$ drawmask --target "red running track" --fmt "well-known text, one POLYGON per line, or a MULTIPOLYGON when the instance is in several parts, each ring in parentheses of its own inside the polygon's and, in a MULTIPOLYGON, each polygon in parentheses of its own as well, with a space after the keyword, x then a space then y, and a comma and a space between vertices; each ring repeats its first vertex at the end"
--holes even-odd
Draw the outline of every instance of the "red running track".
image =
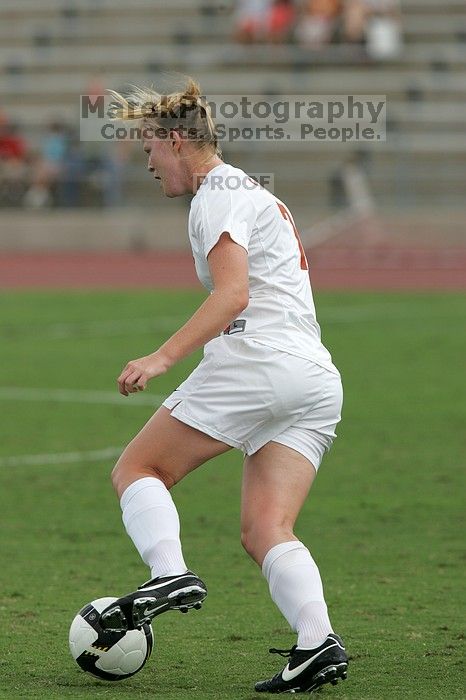
MULTIPOLYGON (((195 273, 192 256, 184 252, 146 252, 140 253, 10 253, 0 256, 0 289, 52 288, 71 289, 88 288, 194 288, 199 286, 195 273)), ((433 249, 378 247, 369 248, 330 248, 320 247, 308 252, 313 286, 317 289, 336 290, 466 290, 466 248, 433 249)))

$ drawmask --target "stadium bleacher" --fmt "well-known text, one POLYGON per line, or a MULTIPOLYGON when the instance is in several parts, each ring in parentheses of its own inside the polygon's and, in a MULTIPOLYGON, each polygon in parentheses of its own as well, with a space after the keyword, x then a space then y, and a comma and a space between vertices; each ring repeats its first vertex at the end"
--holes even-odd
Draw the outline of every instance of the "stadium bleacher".
MULTIPOLYGON (((206 94, 387 94, 388 132, 387 143, 363 147, 365 167, 372 194, 380 207, 439 206, 462 206, 464 202, 464 174, 466 165, 466 17, 463 0, 404 0, 402 7, 403 49, 399 56, 386 61, 373 61, 357 47, 341 44, 313 52, 294 45, 262 45, 239 46, 232 40, 234 3, 229 0, 171 0, 170 4, 157 0, 133 0, 130 4, 121 0, 2 0, 0 7, 0 90, 3 108, 35 145, 39 143, 44 125, 54 117, 76 124, 78 115, 78 95, 86 92, 93 78, 110 87, 120 88, 127 83, 157 84, 170 71, 195 75, 206 94)), ((304 148, 301 142, 282 144, 227 144, 225 154, 250 172, 275 172, 275 186, 293 207, 303 209, 313 205, 325 211, 331 200, 335 173, 360 147, 356 144, 314 144, 304 148)), ((129 173, 128 186, 133 203, 146 202, 152 183, 147 182, 135 149, 129 173)))

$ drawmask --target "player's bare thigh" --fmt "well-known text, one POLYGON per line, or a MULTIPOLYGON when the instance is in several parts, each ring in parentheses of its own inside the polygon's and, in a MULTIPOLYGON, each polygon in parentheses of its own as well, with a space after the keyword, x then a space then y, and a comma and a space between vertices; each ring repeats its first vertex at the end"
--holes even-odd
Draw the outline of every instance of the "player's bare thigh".
POLYGON ((293 449, 275 442, 269 442, 254 454, 245 458, 242 488, 241 523, 242 544, 254 560, 261 565, 267 551, 277 544, 297 539, 293 532, 295 522, 315 477, 316 471, 308 459, 293 449))
POLYGON ((171 416, 171 411, 162 405, 125 449, 112 472, 113 483, 119 497, 132 482, 146 476, 157 476, 169 488, 179 481, 187 474, 208 460, 231 449, 231 447, 187 425, 171 416))

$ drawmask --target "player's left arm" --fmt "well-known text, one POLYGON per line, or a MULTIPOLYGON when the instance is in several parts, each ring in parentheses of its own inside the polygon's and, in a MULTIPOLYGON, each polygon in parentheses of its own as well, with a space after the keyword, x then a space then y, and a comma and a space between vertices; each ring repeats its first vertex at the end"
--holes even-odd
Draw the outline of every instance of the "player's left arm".
POLYGON ((188 321, 155 352, 145 357, 129 362, 118 379, 119 391, 124 395, 144 389, 149 380, 164 373, 172 366, 214 338, 246 308, 249 302, 248 265, 248 253, 243 246, 233 241, 228 232, 224 231, 208 254, 207 259, 214 288, 210 295, 188 321))

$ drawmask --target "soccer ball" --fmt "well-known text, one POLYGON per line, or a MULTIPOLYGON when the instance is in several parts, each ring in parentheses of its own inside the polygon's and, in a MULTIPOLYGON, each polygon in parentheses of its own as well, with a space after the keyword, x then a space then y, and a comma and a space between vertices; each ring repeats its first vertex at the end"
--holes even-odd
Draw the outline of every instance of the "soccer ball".
POLYGON ((142 669, 152 652, 154 637, 151 624, 144 624, 142 628, 123 632, 113 632, 103 629, 99 623, 100 613, 117 599, 112 597, 105 597, 93 601, 82 608, 72 622, 69 634, 69 643, 71 654, 80 667, 85 671, 101 679, 115 681, 130 677, 142 669))

